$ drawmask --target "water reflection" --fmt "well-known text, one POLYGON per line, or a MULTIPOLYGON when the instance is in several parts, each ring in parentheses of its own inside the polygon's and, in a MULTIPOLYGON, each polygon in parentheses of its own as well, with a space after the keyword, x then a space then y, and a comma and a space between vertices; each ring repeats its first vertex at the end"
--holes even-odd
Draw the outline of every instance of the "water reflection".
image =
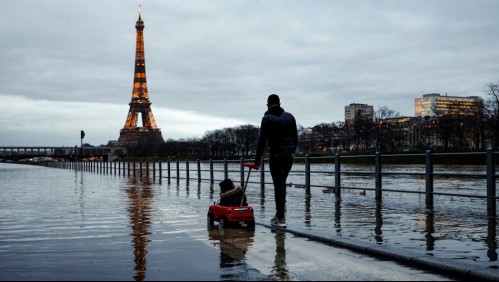
POLYGON ((213 200, 214 198, 214 184, 212 183, 210 183, 209 190, 210 188, 209 192, 210 190, 209 195, 209 199, 213 200))
POLYGON ((79 171, 75 170, 75 186, 78 192, 79 189, 79 197, 78 197, 80 213, 81 217, 81 223, 80 228, 84 227, 85 217, 85 200, 84 202, 85 194, 85 190, 83 178, 83 173, 80 173, 80 181, 78 185, 78 172, 79 171))
POLYGON ((274 278, 279 281, 287 281, 292 279, 287 268, 286 259, 285 241, 286 235, 284 231, 272 230, 275 235, 276 249, 273 268, 272 266, 271 272, 274 278))
POLYGON ((335 205, 335 221, 334 226, 336 229, 336 233, 337 231, 338 235, 341 235, 342 228, 341 227, 341 199, 337 197, 336 196, 335 205))
POLYGON ((426 250, 429 251, 433 251, 434 249, 435 242, 435 238, 433 235, 434 231, 435 233, 434 224, 434 212, 432 211, 427 211, 426 218, 425 236, 426 240, 426 250))
POLYGON ((130 179, 126 190, 130 205, 128 209, 132 231, 131 235, 133 236, 132 240, 134 249, 135 273, 134 279, 137 281, 142 281, 145 279, 146 269, 146 258, 147 252, 146 247, 149 241, 150 240, 146 237, 152 233, 149 231, 151 222, 150 217, 151 205, 154 194, 151 184, 148 178, 145 178, 141 181, 134 177, 130 179))
POLYGON ((487 243, 488 248, 487 255, 491 262, 492 261, 497 261, 497 257, 498 257, 496 250, 497 250, 497 243, 496 239, 497 231, 497 222, 495 218, 490 218, 488 221, 488 228, 487 226, 488 233, 486 241, 487 243))
POLYGON ((190 192, 189 183, 190 182, 186 181, 186 185, 185 190, 186 188, 186 193, 185 197, 188 198, 189 198, 190 192))
POLYGON ((306 196, 305 199, 305 222, 304 222, 306 227, 310 227, 311 225, 311 198, 310 196, 306 196))
POLYGON ((209 235, 209 239, 212 245, 220 250, 220 267, 222 271, 222 279, 231 281, 236 280, 242 280, 242 276, 247 276, 248 280, 252 280, 250 272, 245 262, 246 258, 245 257, 246 253, 253 244, 254 242, 255 228, 208 228, 209 235))
POLYGON ((260 191, 260 213, 263 214, 265 210, 265 188, 262 184, 260 191))
POLYGON ((201 199, 201 184, 202 183, 198 182, 197 187, 197 199, 201 199))
POLYGON ((380 243, 383 242, 382 231, 382 223, 383 225, 382 214, 381 210, 382 208, 382 201, 378 200, 376 200, 375 215, 375 238, 376 242, 380 243))

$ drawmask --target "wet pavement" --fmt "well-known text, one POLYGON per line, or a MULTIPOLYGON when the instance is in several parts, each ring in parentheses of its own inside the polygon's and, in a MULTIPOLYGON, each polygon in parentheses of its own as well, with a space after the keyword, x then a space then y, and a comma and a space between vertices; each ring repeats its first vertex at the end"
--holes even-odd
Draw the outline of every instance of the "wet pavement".
MULTIPOLYGON (((452 278, 399 264, 394 262, 368 256, 345 249, 332 247, 313 241, 298 237, 288 232, 272 230, 264 226, 256 225, 255 234, 251 245, 241 242, 242 235, 240 230, 237 237, 220 240, 219 251, 226 256, 242 261, 248 266, 264 275, 265 279, 272 280, 286 281, 290 280, 297 281, 301 280, 310 281, 410 281, 418 280, 423 281, 450 281, 452 278), (242 250, 235 254, 234 249, 242 250)), ((230 232, 238 233, 231 230, 230 232)))
POLYGON ((452 281, 452 278, 396 263, 392 261, 375 258, 340 248, 336 248, 295 236, 289 233, 271 230, 258 224, 255 229, 234 229, 226 228, 222 232, 216 228, 208 232, 205 228, 192 228, 184 232, 176 230, 165 230, 160 234, 150 236, 150 245, 155 244, 146 250, 135 249, 135 267, 131 268, 128 260, 123 258, 119 250, 113 250, 113 241, 101 240, 92 248, 61 251, 57 254, 41 253, 32 254, 22 260, 2 261, 1 280, 8 281, 34 281, 129 280, 141 281, 154 280, 185 281, 253 281, 258 280, 297 281, 301 280, 316 281, 346 280, 353 281, 452 281))
POLYGON ((272 210, 271 201, 267 199, 267 204, 254 205, 257 225, 254 229, 208 228, 206 215, 209 205, 218 198, 208 183, 192 184, 187 183, 159 184, 145 180, 37 167, 27 169, 23 167, 5 170, 0 169, 0 181, 3 192, 0 197, 0 280, 7 281, 50 281, 113 280, 142 281, 154 280, 191 281, 317 280, 382 281, 438 281, 461 280, 498 280, 497 270, 477 265, 472 266, 452 260, 413 252, 403 248, 394 248, 369 242, 362 242, 346 236, 323 235, 308 226, 306 222, 290 216, 287 230, 272 230, 268 224, 272 210))

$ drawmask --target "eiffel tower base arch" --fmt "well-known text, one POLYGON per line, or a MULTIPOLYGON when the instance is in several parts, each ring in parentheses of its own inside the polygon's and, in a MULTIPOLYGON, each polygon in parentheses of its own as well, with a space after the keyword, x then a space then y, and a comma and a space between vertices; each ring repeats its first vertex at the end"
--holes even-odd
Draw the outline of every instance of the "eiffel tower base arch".
POLYGON ((165 143, 159 130, 149 131, 145 131, 133 130, 131 131, 125 130, 120 131, 120 136, 118 140, 118 145, 126 148, 126 152, 128 156, 160 156, 163 152, 163 148, 165 143))

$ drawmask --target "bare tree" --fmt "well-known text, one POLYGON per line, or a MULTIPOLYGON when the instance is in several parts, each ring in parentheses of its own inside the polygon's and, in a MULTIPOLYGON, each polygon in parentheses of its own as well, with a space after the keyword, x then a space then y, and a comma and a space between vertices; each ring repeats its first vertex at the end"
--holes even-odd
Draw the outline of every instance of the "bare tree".
POLYGON ((315 126, 311 128, 315 135, 315 138, 317 138, 316 146, 315 150, 323 152, 328 151, 329 148, 332 147, 332 142, 334 135, 334 125, 331 123, 322 123, 315 126))
POLYGON ((235 142, 241 156, 247 156, 254 152, 259 132, 259 128, 252 125, 248 124, 246 125, 242 125, 235 128, 235 135, 236 137, 235 142))
POLYGON ((312 130, 308 130, 306 131, 300 135, 298 144, 301 151, 302 151, 307 154, 317 152, 318 143, 319 141, 317 135, 317 133, 312 130))
POLYGON ((499 145, 499 82, 497 83, 490 83, 486 92, 489 96, 489 98, 486 102, 484 106, 484 119, 486 123, 489 134, 490 145, 494 148, 498 149, 499 145))
POLYGON ((381 106, 374 113, 374 122, 372 123, 371 138, 374 142, 376 150, 379 151, 392 150, 396 150, 400 145, 403 140, 406 136, 404 136, 404 131, 400 123, 399 118, 401 117, 400 113, 386 106, 381 106))

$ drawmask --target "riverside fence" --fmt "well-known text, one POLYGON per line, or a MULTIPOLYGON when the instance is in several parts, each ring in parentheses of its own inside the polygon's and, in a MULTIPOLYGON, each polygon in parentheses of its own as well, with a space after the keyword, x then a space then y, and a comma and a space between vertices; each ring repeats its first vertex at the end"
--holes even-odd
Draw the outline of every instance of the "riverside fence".
MULTIPOLYGON (((325 193, 334 193, 337 199, 341 199, 342 191, 347 190, 373 191, 375 201, 382 201, 384 193, 405 193, 420 194, 425 197, 425 201, 427 209, 434 209, 434 196, 462 197, 483 199, 486 203, 487 215, 493 217, 497 216, 496 205, 498 198, 496 191, 497 179, 496 165, 498 152, 489 149, 485 152, 437 153, 430 151, 417 154, 383 154, 379 153, 364 155, 347 156, 339 154, 329 157, 313 157, 307 156, 295 159, 295 163, 304 163, 297 170, 294 165, 289 177, 294 175, 293 179, 304 180, 287 185, 305 188, 305 197, 311 197, 311 188, 323 188, 325 193), (435 171, 434 158, 439 156, 451 159, 455 157, 478 157, 483 160, 484 169, 480 172, 441 172, 435 171), (436 178, 468 178, 485 180, 485 187, 480 187, 473 193, 464 193, 435 191, 436 178), (414 189, 397 189, 383 188, 383 180, 389 176, 410 176, 424 179, 424 191, 414 189), (400 171, 382 169, 388 162, 388 159, 395 158, 420 158, 424 160, 423 169, 400 171), (342 184, 346 179, 360 176, 366 177, 371 180, 369 186, 351 186, 342 184), (346 163, 357 160, 368 158, 366 169, 362 170, 348 170, 346 163), (312 183, 317 174, 321 174, 321 184, 312 183), (314 168, 319 163, 323 165, 320 170, 314 168)), ((199 182, 208 181, 212 184, 216 181, 220 181, 231 176, 239 174, 241 186, 245 184, 245 174, 248 173, 243 165, 247 160, 241 158, 237 160, 209 160, 205 161, 171 160, 164 162, 131 162, 127 161, 107 162, 41 162, 37 164, 53 167, 72 169, 91 172, 129 176, 152 177, 152 180, 161 182, 165 179, 170 183, 173 179, 190 181, 195 179, 199 182)), ((264 159, 260 168, 258 180, 248 180, 248 183, 260 184, 262 189, 267 185, 273 184, 266 180, 270 174, 266 169, 266 160, 264 159)))

